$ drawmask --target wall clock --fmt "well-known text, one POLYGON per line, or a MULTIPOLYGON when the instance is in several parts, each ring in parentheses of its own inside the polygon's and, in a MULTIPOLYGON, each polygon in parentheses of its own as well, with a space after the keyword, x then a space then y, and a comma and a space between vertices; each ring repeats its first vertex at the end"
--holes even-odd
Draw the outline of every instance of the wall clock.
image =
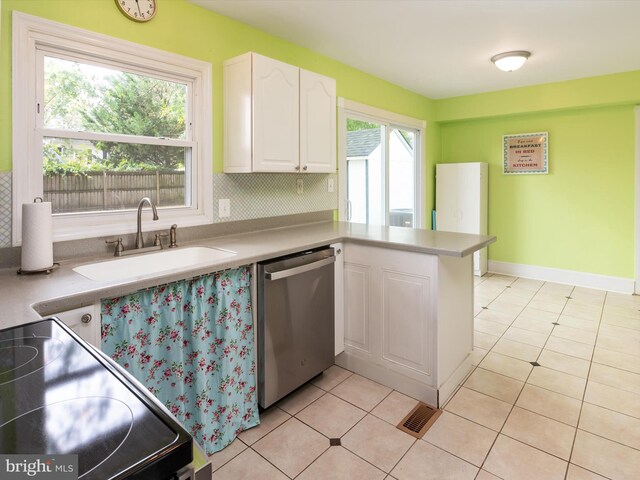
POLYGON ((150 20, 155 16, 157 9, 156 0, 115 0, 116 3, 121 12, 128 18, 137 22, 146 22, 150 20))

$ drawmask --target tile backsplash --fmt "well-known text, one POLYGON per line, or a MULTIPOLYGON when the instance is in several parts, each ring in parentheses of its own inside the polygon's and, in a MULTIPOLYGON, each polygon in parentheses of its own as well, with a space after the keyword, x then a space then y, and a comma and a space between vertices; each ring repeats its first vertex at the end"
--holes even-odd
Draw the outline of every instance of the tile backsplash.
MULTIPOLYGON (((280 174, 219 174, 213 175, 214 222, 219 223, 232 221, 247 220, 323 211, 337 209, 338 202, 337 185, 337 174, 308 174, 302 175, 280 174), (230 199, 230 217, 218 218, 218 199, 230 199), (297 194, 297 179, 303 179, 303 193, 297 194), (334 191, 328 192, 328 180, 333 179, 334 191)), ((0 248, 11 247, 11 172, 0 172, 0 248)))
POLYGON ((263 218, 338 209, 337 174, 306 174, 302 175, 286 174, 269 174, 253 173, 251 174, 214 174, 213 184, 214 196, 214 222, 234 221, 263 218), (224 218, 218 218, 218 199, 230 199, 230 217, 224 218), (303 183, 303 193, 297 194, 297 182, 300 178, 303 183), (333 192, 328 192, 328 183, 331 178, 334 185, 333 192))
POLYGON ((11 236, 12 230, 11 223, 12 219, 11 210, 11 199, 12 193, 11 188, 12 172, 0 172, 0 248, 9 247, 11 246, 11 236))

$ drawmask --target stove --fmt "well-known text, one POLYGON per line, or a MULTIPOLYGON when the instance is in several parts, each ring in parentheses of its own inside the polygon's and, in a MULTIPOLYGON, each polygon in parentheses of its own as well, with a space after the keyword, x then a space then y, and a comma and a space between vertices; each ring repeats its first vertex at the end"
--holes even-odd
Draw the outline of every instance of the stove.
POLYGON ((87 480, 145 479, 166 480, 177 478, 177 473, 192 461, 192 438, 163 408, 153 396, 108 358, 86 344, 67 327, 56 319, 52 318, 0 331, 0 454, 78 454, 78 479, 87 480))

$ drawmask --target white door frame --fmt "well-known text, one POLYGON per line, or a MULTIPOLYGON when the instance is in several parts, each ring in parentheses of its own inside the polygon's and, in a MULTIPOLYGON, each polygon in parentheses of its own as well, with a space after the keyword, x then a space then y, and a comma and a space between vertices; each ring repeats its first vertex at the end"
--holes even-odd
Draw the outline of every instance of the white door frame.
MULTIPOLYGON (((346 155, 346 127, 347 117, 353 116, 359 118, 369 119, 373 122, 389 127, 413 129, 417 131, 415 161, 415 217, 414 228, 424 228, 428 224, 426 220, 426 199, 425 184, 423 180, 423 174, 425 170, 425 148, 424 144, 426 125, 426 121, 388 111, 339 97, 337 101, 338 109, 338 119, 337 123, 338 135, 338 170, 339 174, 338 183, 339 188, 338 197, 338 219, 345 222, 347 217, 346 190, 347 174, 346 155)), ((386 170, 384 200, 386 221, 388 225, 388 180, 388 145, 384 145, 386 153, 385 160, 386 170)))
POLYGON ((634 290, 636 294, 640 294, 640 106, 636 106, 634 109, 635 113, 635 194, 635 212, 634 216, 635 224, 635 285, 634 290))

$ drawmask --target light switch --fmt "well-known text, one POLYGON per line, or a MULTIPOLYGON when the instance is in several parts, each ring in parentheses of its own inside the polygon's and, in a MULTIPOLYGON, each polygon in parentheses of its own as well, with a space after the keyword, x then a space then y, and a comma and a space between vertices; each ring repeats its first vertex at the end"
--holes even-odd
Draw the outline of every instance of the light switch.
POLYGON ((332 178, 328 178, 327 185, 328 191, 329 193, 333 193, 334 191, 334 179, 332 178))
POLYGON ((219 199, 219 218, 223 218, 230 217, 230 199, 219 199))
POLYGON ((296 182, 297 194, 303 194, 303 180, 302 178, 298 178, 296 182))

